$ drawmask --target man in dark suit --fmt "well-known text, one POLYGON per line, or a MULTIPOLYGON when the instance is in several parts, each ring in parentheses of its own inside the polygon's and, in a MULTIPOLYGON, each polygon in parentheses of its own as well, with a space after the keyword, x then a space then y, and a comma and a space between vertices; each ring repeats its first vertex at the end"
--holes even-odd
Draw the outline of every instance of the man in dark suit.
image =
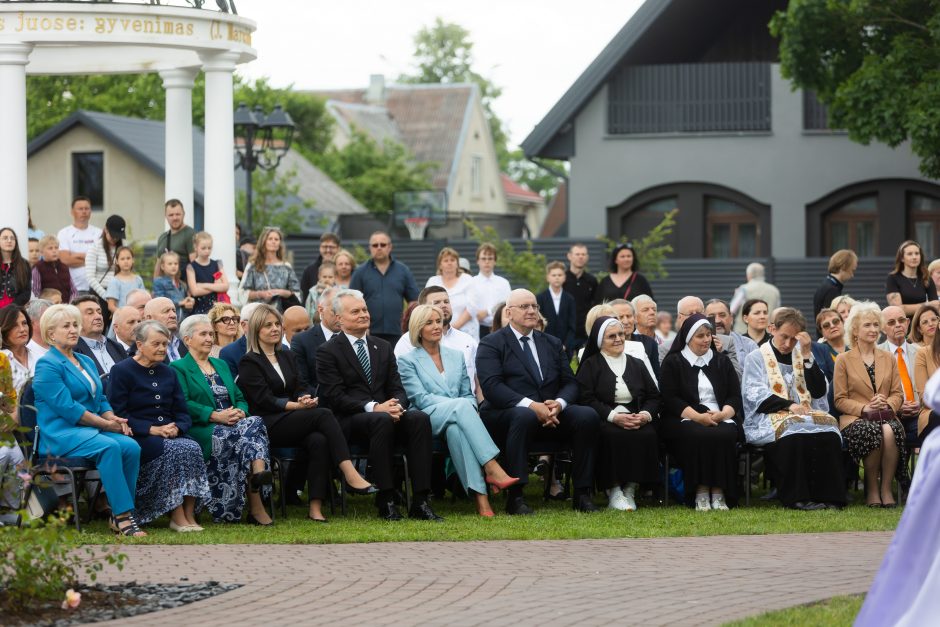
POLYGON ((510 514, 529 514, 533 512, 525 503, 522 496, 523 487, 528 481, 528 452, 534 439, 557 439, 572 445, 573 454, 574 509, 584 512, 597 511, 591 499, 594 471, 594 452, 600 422, 594 409, 574 404, 578 397, 578 387, 561 342, 553 337, 535 330, 540 318, 535 296, 527 290, 514 290, 509 297, 504 315, 510 324, 481 340, 477 355, 477 372, 485 400, 481 407, 481 417, 497 443, 504 442, 504 468, 513 476, 521 477, 519 483, 509 489, 506 510, 510 514))
POLYGON ((561 341, 570 357, 576 346, 576 323, 577 315, 574 297, 563 289, 566 271, 563 263, 555 261, 548 264, 546 268, 546 279, 549 285, 544 291, 538 294, 537 301, 541 313, 547 321, 544 332, 555 337, 561 341))
POLYGON ((313 387, 318 385, 316 369, 316 354, 319 347, 329 340, 332 336, 340 331, 339 318, 334 312, 332 306, 332 301, 338 289, 334 287, 324 291, 321 295, 317 305, 317 311, 319 323, 304 331, 295 335, 291 341, 291 349, 297 357, 297 363, 303 377, 313 387))
POLYGON ((391 345, 382 339, 368 335, 371 319, 362 293, 356 290, 338 290, 333 299, 333 308, 339 319, 342 330, 321 346, 317 352, 316 367, 321 402, 334 411, 348 441, 368 444, 369 462, 373 472, 372 481, 379 489, 376 501, 379 517, 388 520, 402 519, 394 498, 393 457, 396 440, 403 444, 406 452, 414 497, 409 517, 437 521, 444 520, 435 514, 429 502, 432 449, 432 432, 428 414, 415 410, 408 410, 408 399, 401 382, 391 345))
POLYGON ((104 336, 104 322, 103 313, 98 299, 91 295, 83 295, 72 300, 72 304, 78 308, 82 317, 80 337, 74 351, 92 358, 95 363, 99 376, 107 393, 108 385, 108 376, 114 364, 127 358, 127 352, 115 341, 104 336))

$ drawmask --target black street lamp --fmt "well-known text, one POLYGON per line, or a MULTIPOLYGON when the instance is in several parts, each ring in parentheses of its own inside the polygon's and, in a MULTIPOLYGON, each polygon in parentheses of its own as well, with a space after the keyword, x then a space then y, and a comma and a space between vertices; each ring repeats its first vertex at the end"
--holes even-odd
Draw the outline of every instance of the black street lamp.
POLYGON ((295 124, 288 113, 282 109, 282 105, 277 105, 269 115, 265 115, 259 104, 253 111, 241 102, 234 113, 234 145, 237 157, 236 169, 240 167, 246 172, 246 226, 248 233, 253 233, 252 216, 252 173, 259 167, 264 170, 276 169, 282 158, 290 149, 295 128, 295 124))

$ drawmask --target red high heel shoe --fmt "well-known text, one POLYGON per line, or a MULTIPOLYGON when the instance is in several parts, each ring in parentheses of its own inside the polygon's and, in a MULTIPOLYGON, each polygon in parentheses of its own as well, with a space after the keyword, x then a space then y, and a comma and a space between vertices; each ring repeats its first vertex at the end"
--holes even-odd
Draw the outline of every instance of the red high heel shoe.
POLYGON ((510 477, 503 481, 498 481, 487 476, 485 476, 485 483, 491 486, 493 493, 497 494, 501 491, 515 484, 519 481, 520 478, 510 477))

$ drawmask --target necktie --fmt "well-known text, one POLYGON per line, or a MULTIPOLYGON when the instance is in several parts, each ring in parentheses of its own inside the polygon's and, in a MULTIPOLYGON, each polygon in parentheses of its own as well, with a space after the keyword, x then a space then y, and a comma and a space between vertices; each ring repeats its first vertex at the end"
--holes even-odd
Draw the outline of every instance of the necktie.
POLYGON ((902 348, 898 347, 896 351, 898 368, 906 401, 913 401, 914 399, 913 387, 905 361, 902 355, 902 348))
POLYGON ((523 336, 521 337, 523 352, 527 361, 527 364, 530 368, 533 374, 537 375, 537 379, 540 383, 542 379, 540 370, 532 352, 532 350, 529 343, 531 339, 529 336, 523 336))
POLYGON ((372 383, 372 374, 371 367, 368 356, 365 349, 365 340, 360 338, 356 342, 356 351, 358 359, 370 384, 372 383))

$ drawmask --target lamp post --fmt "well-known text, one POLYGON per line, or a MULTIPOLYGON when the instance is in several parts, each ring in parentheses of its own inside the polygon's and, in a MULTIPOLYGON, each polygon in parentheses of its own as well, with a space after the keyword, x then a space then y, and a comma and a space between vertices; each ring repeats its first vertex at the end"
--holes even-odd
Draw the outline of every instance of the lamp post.
POLYGON ((264 170, 276 169, 282 158, 289 151, 293 137, 295 125, 289 114, 283 110, 281 105, 276 105, 270 115, 265 115, 260 105, 255 107, 253 111, 241 102, 234 113, 234 125, 235 149, 237 157, 236 168, 242 168, 246 173, 246 226, 248 233, 253 233, 252 214, 252 174, 259 167, 264 170))

